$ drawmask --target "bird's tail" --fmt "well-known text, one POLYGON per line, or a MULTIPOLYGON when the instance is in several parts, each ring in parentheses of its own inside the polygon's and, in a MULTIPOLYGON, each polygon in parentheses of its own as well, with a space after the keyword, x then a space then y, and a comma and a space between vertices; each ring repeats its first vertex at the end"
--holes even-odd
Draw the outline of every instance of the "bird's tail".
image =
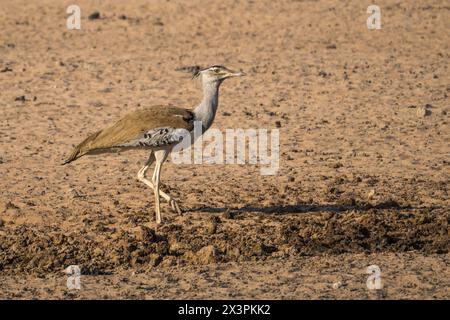
POLYGON ((85 155, 91 150, 90 146, 91 146, 93 141, 97 138, 101 131, 99 131, 87 137, 84 141, 83 141, 75 147, 69 156, 62 164, 63 165, 69 164, 70 163, 78 159, 84 155, 85 155))
POLYGON ((81 146, 78 146, 74 148, 74 149, 67 159, 61 164, 64 165, 65 165, 70 163, 76 160, 82 156, 83 156, 79 147, 81 146))

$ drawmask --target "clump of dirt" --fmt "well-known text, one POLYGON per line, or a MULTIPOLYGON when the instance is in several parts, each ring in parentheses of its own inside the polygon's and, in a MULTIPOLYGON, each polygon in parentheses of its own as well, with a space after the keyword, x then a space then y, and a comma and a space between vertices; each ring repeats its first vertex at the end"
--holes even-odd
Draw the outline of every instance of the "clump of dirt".
POLYGON ((107 236, 106 240, 98 236, 95 229, 65 234, 59 227, 38 228, 25 225, 7 229, 0 237, 0 269, 4 273, 12 274, 21 273, 39 273, 59 271, 70 265, 81 265, 83 274, 106 274, 122 269, 129 268, 147 270, 153 268, 162 268, 176 264, 185 265, 204 265, 218 262, 241 261, 260 261, 271 257, 302 256, 364 252, 369 253, 387 251, 397 251, 401 252, 414 250, 426 253, 447 253, 449 246, 449 213, 444 209, 404 209, 382 204, 365 208, 356 206, 345 211, 330 212, 276 214, 237 212, 232 220, 221 218, 215 215, 197 224, 183 225, 176 221, 162 226, 156 231, 147 227, 140 227, 134 230, 119 230, 107 236))
POLYGON ((168 244, 164 237, 157 235, 150 229, 143 227, 134 235, 124 230, 112 235, 110 243, 91 239, 85 234, 79 234, 75 233, 65 234, 57 228, 48 228, 41 230, 23 225, 12 230, 6 235, 1 237, 0 244, 0 270, 7 272, 30 272, 37 273, 55 271, 60 271, 70 265, 81 265, 83 274, 106 274, 121 267, 132 267, 140 265, 156 265, 161 261, 161 257, 168 254, 168 244))

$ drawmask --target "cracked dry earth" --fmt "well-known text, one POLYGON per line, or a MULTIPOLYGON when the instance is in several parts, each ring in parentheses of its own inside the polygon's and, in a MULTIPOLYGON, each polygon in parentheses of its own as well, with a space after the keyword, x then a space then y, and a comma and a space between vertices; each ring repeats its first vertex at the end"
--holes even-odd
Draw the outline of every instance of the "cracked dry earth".
POLYGON ((101 299, 121 298, 156 299, 198 298, 333 299, 449 299, 449 137, 449 45, 450 9, 445 1, 381 2, 383 30, 366 30, 367 8, 359 1, 214 1, 178 2, 156 1, 151 5, 143 1, 112 2, 78 1, 83 14, 81 31, 65 29, 65 5, 46 0, 36 3, 0 0, 0 298, 101 299), (156 227, 154 220, 153 192, 136 180, 136 173, 147 157, 142 151, 83 158, 69 166, 60 166, 61 160, 80 139, 139 107, 170 102, 189 109, 200 100, 200 85, 173 70, 179 66, 195 64, 223 64, 247 71, 248 77, 224 82, 214 128, 263 128, 280 130, 280 168, 275 176, 261 176, 259 165, 176 165, 170 161, 162 168, 163 189, 178 198, 185 214, 178 216, 163 202, 164 225, 156 227), (81 266, 81 290, 67 290, 64 269, 71 264, 81 266), (371 265, 380 266, 383 290, 368 291, 366 268, 371 265), (101 19, 88 20, 87 13, 98 10, 101 19), (209 14, 212 7, 221 14, 209 14))

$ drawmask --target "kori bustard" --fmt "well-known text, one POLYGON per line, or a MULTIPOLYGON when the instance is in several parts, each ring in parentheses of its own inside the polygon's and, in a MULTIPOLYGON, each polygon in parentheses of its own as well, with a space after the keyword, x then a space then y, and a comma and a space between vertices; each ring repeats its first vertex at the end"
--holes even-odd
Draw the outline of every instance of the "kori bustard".
POLYGON ((184 109, 169 105, 157 105, 144 108, 128 114, 111 126, 92 134, 76 146, 64 164, 74 161, 85 155, 100 154, 117 150, 144 149, 150 152, 149 157, 145 164, 138 172, 138 179, 154 190, 155 200, 156 221, 159 225, 162 221, 160 203, 160 196, 167 200, 174 211, 181 215, 180 207, 175 199, 160 189, 160 178, 162 165, 174 147, 183 140, 186 135, 191 134, 194 128, 194 121, 201 121, 202 134, 211 126, 214 120, 218 106, 219 87, 226 78, 245 76, 244 72, 235 72, 223 66, 212 66, 207 68, 193 67, 181 68, 185 71, 192 72, 193 77, 201 77, 203 92, 203 98, 200 104, 192 110, 184 109), (145 177, 149 167, 156 161, 153 175, 151 181, 145 177))

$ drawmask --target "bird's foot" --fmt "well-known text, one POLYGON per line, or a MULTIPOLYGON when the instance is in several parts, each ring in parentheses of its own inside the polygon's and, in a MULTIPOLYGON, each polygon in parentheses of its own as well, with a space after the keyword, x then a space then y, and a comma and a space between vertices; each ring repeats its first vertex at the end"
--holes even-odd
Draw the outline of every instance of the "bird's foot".
POLYGON ((182 214, 182 211, 181 211, 179 206, 177 202, 175 201, 177 200, 171 199, 170 202, 171 207, 173 211, 180 215, 182 214))

